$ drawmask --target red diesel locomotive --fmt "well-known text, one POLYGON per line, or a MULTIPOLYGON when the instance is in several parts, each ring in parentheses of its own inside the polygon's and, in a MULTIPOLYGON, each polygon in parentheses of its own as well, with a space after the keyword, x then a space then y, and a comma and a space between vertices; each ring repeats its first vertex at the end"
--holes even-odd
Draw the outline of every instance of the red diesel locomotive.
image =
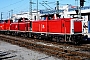
POLYGON ((40 38, 38 39, 44 38, 48 38, 46 39, 51 40, 59 42, 74 42, 75 44, 83 40, 83 33, 82 35, 83 31, 83 19, 65 18, 60 18, 60 15, 56 14, 51 14, 49 15, 45 15, 41 16, 41 19, 36 21, 35 19, 35 21, 31 21, 26 18, 21 18, 17 20, 14 21, 16 22, 12 22, 12 20, 7 20, 0 23, 0 33, 6 34, 17 35, 27 37, 40 38))

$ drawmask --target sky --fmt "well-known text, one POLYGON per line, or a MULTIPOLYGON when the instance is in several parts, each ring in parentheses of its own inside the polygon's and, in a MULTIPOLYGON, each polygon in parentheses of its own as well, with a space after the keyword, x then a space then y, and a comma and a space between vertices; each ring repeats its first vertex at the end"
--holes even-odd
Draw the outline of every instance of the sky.
MULTIPOLYGON (((0 0, 0 16, 1 16, 1 11, 3 15, 2 16, 3 16, 3 19, 5 19, 9 17, 9 11, 11 13, 11 10, 13 10, 13 14, 16 14, 21 12, 26 12, 29 11, 29 6, 31 5, 29 4, 30 0, 0 0)), ((38 4, 38 8, 39 10, 46 9, 46 8, 53 8, 54 9, 55 6, 56 6, 56 1, 59 1, 59 4, 61 7, 62 5, 70 4, 70 5, 73 5, 76 6, 76 5, 79 5, 79 1, 78 4, 75 2, 80 0, 38 0, 38 2, 39 4, 38 4), (43 3, 43 1, 48 1, 48 5, 46 5, 44 4, 44 6, 42 6, 40 3, 43 3), (48 6, 48 5, 50 5, 48 6), (44 6, 45 6, 45 7, 44 6), (49 6, 50 6, 50 7, 49 6)), ((32 1, 34 4, 32 4, 32 9, 37 9, 37 4, 36 3, 37 3, 37 0, 32 0, 32 1)), ((90 3, 90 0, 85 0, 86 2, 85 2, 85 6, 90 6, 89 2, 90 3)), ((2 18, 0 17, 0 19, 2 18)))

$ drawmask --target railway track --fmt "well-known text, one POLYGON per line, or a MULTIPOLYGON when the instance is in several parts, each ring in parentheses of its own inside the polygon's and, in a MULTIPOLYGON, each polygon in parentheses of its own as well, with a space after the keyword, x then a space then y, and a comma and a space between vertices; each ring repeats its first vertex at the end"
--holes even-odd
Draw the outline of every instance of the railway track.
POLYGON ((85 59, 90 60, 90 49, 89 51, 90 47, 88 44, 88 47, 83 45, 81 46, 77 46, 66 44, 59 44, 61 43, 56 44, 55 42, 50 43, 52 42, 37 40, 31 39, 21 38, 10 36, 6 35, 8 36, 4 35, 0 35, 0 40, 1 40, 14 44, 24 47, 28 48, 29 49, 35 50, 46 54, 58 57, 58 58, 62 58, 66 60, 87 60, 85 59), (83 48, 84 47, 86 48, 83 48))

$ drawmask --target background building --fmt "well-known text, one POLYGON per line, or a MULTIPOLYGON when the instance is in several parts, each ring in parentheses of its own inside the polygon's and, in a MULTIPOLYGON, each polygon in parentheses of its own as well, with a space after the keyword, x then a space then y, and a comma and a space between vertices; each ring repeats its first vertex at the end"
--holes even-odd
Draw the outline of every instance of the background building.
POLYGON ((37 14, 37 11, 35 9, 34 11, 33 9, 32 14, 31 16, 29 12, 22 12, 17 14, 13 14, 12 19, 13 20, 18 19, 22 17, 23 18, 28 18, 30 20, 37 20, 41 18, 39 17, 43 14, 40 14, 39 10, 38 12, 38 16, 37 14))

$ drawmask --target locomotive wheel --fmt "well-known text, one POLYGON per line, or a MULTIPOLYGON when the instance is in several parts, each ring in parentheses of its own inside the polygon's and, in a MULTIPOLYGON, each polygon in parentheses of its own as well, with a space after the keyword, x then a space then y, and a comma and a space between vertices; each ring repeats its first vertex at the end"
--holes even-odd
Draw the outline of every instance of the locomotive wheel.
POLYGON ((52 41, 52 37, 47 38, 51 41, 52 41))
POLYGON ((74 42, 75 45, 79 43, 78 42, 74 42))
POLYGON ((40 36, 37 38, 41 40, 43 38, 40 36))
POLYGON ((29 35, 30 39, 32 36, 30 32, 29 35))
POLYGON ((25 39, 27 36, 25 33, 24 35, 25 39))
POLYGON ((60 40, 57 36, 56 42, 60 42, 60 40))

